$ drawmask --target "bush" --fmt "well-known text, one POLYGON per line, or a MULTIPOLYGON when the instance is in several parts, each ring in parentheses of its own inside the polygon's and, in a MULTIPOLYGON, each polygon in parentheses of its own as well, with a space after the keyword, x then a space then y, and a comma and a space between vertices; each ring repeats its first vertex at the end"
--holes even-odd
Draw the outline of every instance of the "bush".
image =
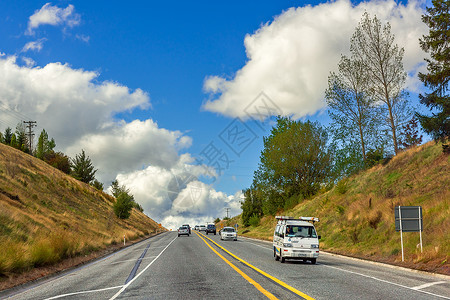
POLYGON ((249 221, 249 225, 251 226, 255 226, 255 227, 259 225, 260 223, 260 217, 256 214, 254 214, 250 217, 249 221))
POLYGON ((118 196, 116 201, 113 206, 114 212, 118 218, 122 219, 126 219, 130 217, 131 211, 134 205, 133 197, 128 194, 124 192, 123 192, 118 195, 118 196))
POLYGON ((343 179, 339 181, 336 186, 336 191, 340 194, 345 194, 348 190, 347 179, 343 179))

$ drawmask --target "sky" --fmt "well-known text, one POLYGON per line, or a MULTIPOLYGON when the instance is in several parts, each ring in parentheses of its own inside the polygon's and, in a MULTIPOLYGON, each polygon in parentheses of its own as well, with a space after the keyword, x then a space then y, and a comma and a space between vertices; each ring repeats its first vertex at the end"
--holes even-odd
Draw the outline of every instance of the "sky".
POLYGON ((183 224, 201 224, 226 216, 226 208, 230 208, 229 216, 241 213, 242 189, 250 187, 263 145, 262 138, 269 133, 275 115, 286 115, 296 119, 317 121, 326 126, 329 122, 324 97, 328 75, 336 69, 341 55, 349 54, 350 38, 365 11, 391 24, 396 43, 405 49, 403 63, 408 76, 405 88, 410 92, 410 102, 417 106, 417 94, 423 91, 423 85, 417 78, 418 71, 425 71, 424 59, 426 55, 419 47, 418 39, 429 31, 420 19, 427 3, 423 1, 336 1, 131 1, 0 1, 0 132, 23 121, 37 121, 36 136, 44 129, 56 142, 56 149, 74 158, 83 148, 97 169, 96 177, 108 189, 114 179, 127 186, 147 215, 168 228, 174 229, 183 224))

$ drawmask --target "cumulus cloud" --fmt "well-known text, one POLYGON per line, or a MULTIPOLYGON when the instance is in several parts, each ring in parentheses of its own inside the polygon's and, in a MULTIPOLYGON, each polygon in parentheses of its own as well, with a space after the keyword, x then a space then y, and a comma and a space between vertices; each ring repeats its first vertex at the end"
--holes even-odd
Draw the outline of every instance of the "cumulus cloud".
POLYGON ((35 29, 42 25, 48 25, 69 27, 73 27, 79 24, 81 19, 80 15, 74 12, 74 6, 70 4, 65 8, 60 8, 56 6, 52 6, 50 3, 46 3, 41 9, 35 11, 33 15, 29 17, 29 20, 27 29, 26 34, 30 35, 34 34, 35 29))
POLYGON ((16 62, 16 57, 0 57, 0 100, 5 110, 0 111, 0 115, 7 124, 17 124, 17 115, 4 113, 12 110, 19 112, 24 116, 37 121, 40 128, 45 128, 56 140, 60 149, 66 149, 82 138, 100 130, 112 122, 115 113, 130 110, 137 108, 145 109, 150 107, 149 94, 139 89, 132 91, 127 87, 115 82, 106 81, 97 83, 98 73, 81 69, 72 69, 68 64, 50 63, 43 67, 35 67, 19 66, 16 62))
POLYGON ((30 50, 39 52, 40 51, 41 51, 43 47, 43 43, 48 39, 45 38, 41 38, 41 39, 34 41, 29 42, 23 47, 22 52, 26 52, 30 50))
MULTIPOLYGON (((384 22, 389 21, 396 37, 395 42, 405 48, 404 65, 409 76, 407 88, 414 90, 418 86, 417 73, 423 66, 424 53, 419 46, 418 39, 428 30, 421 20, 423 12, 420 2, 412 1, 405 5, 392 0, 363 2, 354 7, 349 0, 339 0, 322 4, 289 9, 278 16, 270 23, 265 24, 253 34, 248 34, 244 41, 248 61, 242 69, 238 70, 232 80, 213 75, 205 78, 204 91, 210 94, 210 99, 203 104, 202 109, 232 117, 247 118, 248 106, 262 91, 276 104, 283 114, 299 118, 314 114, 325 107, 324 92, 327 87, 327 79, 330 72, 336 70, 341 54, 349 54, 350 39, 364 12, 369 12, 371 16, 375 15, 384 22)), ((280 113, 277 109, 272 113, 280 113)))
POLYGON ((151 107, 149 95, 140 89, 132 90, 116 82, 98 81, 99 73, 78 69, 73 69, 67 64, 51 63, 43 67, 33 67, 35 62, 29 61, 29 66, 21 66, 17 64, 15 56, 2 56, 0 60, 0 120, 2 127, 6 124, 13 128, 24 120, 36 120, 39 127, 35 129, 37 134, 44 128, 57 143, 56 149, 73 157, 84 149, 97 169, 96 178, 107 186, 114 179, 127 186, 148 215, 172 228, 181 223, 210 221, 223 213, 224 204, 233 208, 232 212, 237 214, 240 210, 239 196, 229 196, 224 193, 215 191, 212 187, 199 181, 199 177, 217 176, 214 169, 209 166, 196 164, 194 158, 188 153, 180 154, 192 145, 192 138, 179 131, 173 131, 162 128, 152 119, 127 122, 115 118, 116 113, 132 110, 138 108, 145 110, 151 107))

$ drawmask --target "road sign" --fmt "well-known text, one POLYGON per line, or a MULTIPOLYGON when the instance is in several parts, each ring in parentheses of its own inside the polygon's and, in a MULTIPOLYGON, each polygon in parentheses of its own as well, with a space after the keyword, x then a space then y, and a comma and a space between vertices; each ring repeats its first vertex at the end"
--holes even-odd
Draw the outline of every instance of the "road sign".
POLYGON ((396 231, 411 232, 418 232, 423 231, 422 208, 419 206, 396 206, 395 209, 395 225, 396 231))
POLYGON ((420 242, 421 252, 423 252, 422 241, 423 222, 422 215, 422 208, 419 206, 396 206, 394 211, 395 219, 395 225, 396 231, 400 231, 401 237, 402 262, 404 260, 403 237, 403 232, 420 232, 420 242))

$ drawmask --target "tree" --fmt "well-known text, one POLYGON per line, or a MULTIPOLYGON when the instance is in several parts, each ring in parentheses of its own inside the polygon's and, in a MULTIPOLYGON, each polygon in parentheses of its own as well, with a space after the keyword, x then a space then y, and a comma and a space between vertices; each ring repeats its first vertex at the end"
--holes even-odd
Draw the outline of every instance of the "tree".
POLYGON ((10 143, 9 145, 15 148, 18 148, 17 139, 15 133, 12 133, 10 143))
POLYGON ((104 188, 103 183, 102 183, 96 179, 94 179, 94 180, 91 184, 93 187, 100 191, 103 191, 104 188))
POLYGON ((98 169, 94 169, 94 167, 88 155, 87 158, 85 152, 83 149, 81 153, 76 155, 75 159, 72 159, 71 162, 72 176, 77 179, 81 181, 89 184, 91 181, 95 179, 95 174, 97 170, 98 169))
POLYGON ((402 61, 405 50, 394 43, 394 36, 391 32, 391 27, 389 23, 383 26, 377 17, 370 19, 369 15, 366 11, 362 18, 352 37, 350 50, 357 60, 363 62, 368 75, 368 89, 369 95, 374 101, 385 104, 386 112, 386 123, 391 133, 395 155, 399 151, 397 133, 399 126, 408 118, 410 113, 404 89, 406 78, 406 73, 404 70, 402 61))
MULTIPOLYGON (((276 126, 272 127, 271 134, 263 139, 264 147, 260 157, 261 160, 258 169, 255 173, 253 182, 252 197, 262 203, 262 210, 264 214, 274 214, 278 208, 284 207, 285 201, 294 195, 301 195, 305 198, 314 194, 319 190, 321 185, 331 176, 332 158, 332 153, 327 145, 328 139, 327 132, 318 123, 295 121, 285 117, 278 117, 276 126), (258 191, 257 195, 254 191, 258 191)), ((258 204, 257 208, 261 209, 258 204)))
POLYGON ((220 222, 220 218, 216 218, 214 221, 215 225, 216 224, 220 222))
POLYGON ((241 201, 242 216, 243 225, 246 227, 250 225, 250 220, 251 216, 256 215, 260 216, 263 214, 262 209, 262 202, 261 191, 252 186, 250 188, 243 190, 244 197, 244 201, 241 201))
POLYGON ((38 142, 36 147, 35 156, 40 159, 44 159, 44 156, 52 152, 56 145, 56 144, 53 138, 49 141, 48 137, 48 133, 47 133, 44 128, 39 136, 38 142))
POLYGON ((119 196, 124 193, 131 197, 132 201, 132 206, 141 212, 145 211, 144 210, 142 206, 134 200, 134 196, 131 194, 130 189, 129 189, 124 185, 120 185, 117 179, 111 183, 111 191, 113 195, 117 200, 119 196))
POLYGON ((449 41, 450 15, 450 4, 448 0, 432 0, 433 7, 427 7, 427 14, 422 16, 422 21, 428 25, 429 29, 429 34, 420 39, 420 46, 425 52, 430 54, 430 58, 425 60, 427 63, 427 74, 419 73, 419 78, 431 92, 419 95, 420 102, 433 111, 431 116, 415 113, 425 131, 433 136, 436 141, 440 139, 443 143, 450 135, 450 97, 448 91, 448 87, 450 76, 450 45, 449 41))
POLYGON ((116 199, 116 201, 113 206, 113 209, 117 217, 121 219, 126 219, 130 217, 131 213, 131 211, 134 205, 134 201, 133 196, 123 192, 124 193, 120 193, 116 199))
POLYGON ((407 124, 403 125, 402 130, 400 133, 400 145, 403 149, 407 149, 411 147, 416 146, 422 143, 422 135, 419 135, 418 124, 417 119, 413 117, 407 124))
POLYGON ((3 140, 4 144, 9 145, 11 145, 12 133, 13 135, 12 130, 10 127, 7 127, 5 131, 3 140))
POLYGON ((326 99, 329 109, 328 113, 333 121, 332 127, 334 132, 334 137, 345 145, 353 144, 352 149, 354 149, 356 145, 354 137, 358 136, 358 143, 363 161, 366 161, 366 152, 368 140, 373 133, 372 127, 377 125, 376 111, 373 99, 369 97, 366 90, 368 76, 364 63, 354 58, 350 58, 342 56, 338 68, 338 74, 332 72, 328 79, 328 88, 326 91, 326 99))
POLYGON ((18 124, 16 127, 16 133, 15 131, 16 137, 16 148, 24 152, 28 153, 29 151, 29 149, 28 144, 29 146, 28 138, 26 133, 24 124, 22 123, 18 123, 18 124))
POLYGON ((64 154, 65 153, 52 151, 44 155, 43 160, 48 164, 54 167, 67 174, 71 174, 71 165, 69 157, 64 154))

